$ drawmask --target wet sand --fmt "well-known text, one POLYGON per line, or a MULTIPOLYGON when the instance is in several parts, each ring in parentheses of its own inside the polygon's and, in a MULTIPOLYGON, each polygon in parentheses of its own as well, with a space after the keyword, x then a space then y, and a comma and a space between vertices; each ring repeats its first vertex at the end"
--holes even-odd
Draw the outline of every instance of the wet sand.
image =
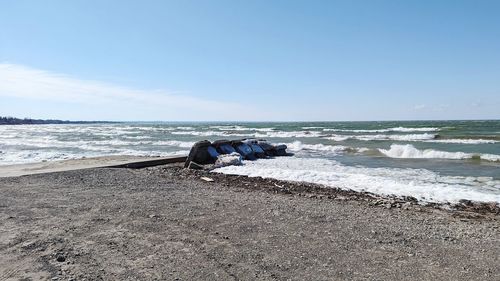
POLYGON ((500 279, 500 219, 496 212, 470 211, 449 211, 430 206, 421 206, 409 199, 374 198, 370 195, 327 189, 311 185, 183 170, 178 164, 141 169, 97 168, 13 177, 0 178, 0 280, 496 280, 500 279), (205 181, 200 177, 210 177, 214 182, 205 181))

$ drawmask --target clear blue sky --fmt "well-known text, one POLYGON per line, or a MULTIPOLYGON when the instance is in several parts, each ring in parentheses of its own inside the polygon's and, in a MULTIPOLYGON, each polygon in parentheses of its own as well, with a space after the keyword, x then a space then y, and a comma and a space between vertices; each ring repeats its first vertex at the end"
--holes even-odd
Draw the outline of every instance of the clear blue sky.
POLYGON ((354 0, 338 1, 186 1, 88 1, 36 1, 0 1, 0 114, 21 117, 76 119, 141 120, 391 120, 400 119, 500 119, 500 1, 477 0, 473 1, 358 1, 354 0))

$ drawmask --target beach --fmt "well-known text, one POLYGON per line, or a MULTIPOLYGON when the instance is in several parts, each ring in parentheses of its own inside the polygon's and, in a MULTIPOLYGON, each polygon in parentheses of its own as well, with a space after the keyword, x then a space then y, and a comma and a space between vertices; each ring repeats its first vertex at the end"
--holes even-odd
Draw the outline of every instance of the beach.
POLYGON ((500 222, 496 209, 476 209, 446 210, 450 206, 422 205, 409 198, 374 197, 370 194, 325 188, 314 184, 235 176, 182 169, 180 163, 140 169, 97 168, 0 178, 0 280, 494 280, 499 278, 500 222))
POLYGON ((0 3, 0 281, 190 280, 359 280, 500 281, 500 16, 500 1, 257 1, 23 1, 0 3))
POLYGON ((147 123, 129 122, 102 124, 0 125, 0 167, 23 164, 49 166, 61 160, 78 160, 84 164, 95 157, 113 157, 117 159, 133 156, 139 158, 186 156, 194 143, 204 140, 235 140, 247 138, 264 139, 273 144, 286 144, 288 152, 293 153, 293 157, 247 161, 243 165, 222 168, 217 172, 305 182, 361 192, 369 192, 384 196, 394 195, 402 197, 409 196, 426 203, 457 203, 462 200, 500 203, 500 121, 495 120, 475 121, 416 121, 330 122, 154 122, 147 123))

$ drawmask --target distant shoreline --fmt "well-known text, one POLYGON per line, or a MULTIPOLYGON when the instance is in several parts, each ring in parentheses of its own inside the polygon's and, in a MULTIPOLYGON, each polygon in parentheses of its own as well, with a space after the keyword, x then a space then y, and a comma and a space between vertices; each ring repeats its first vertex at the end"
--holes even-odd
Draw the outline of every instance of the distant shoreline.
POLYGON ((166 121, 154 120, 142 121, 134 120, 110 121, 101 120, 93 121, 84 121, 80 120, 76 121, 53 119, 38 119, 26 118, 4 117, 0 116, 0 125, 15 125, 48 124, 122 124, 127 123, 156 124, 160 123, 173 124, 214 124, 218 123, 237 124, 264 124, 262 123, 277 124, 304 123, 316 124, 321 123, 386 123, 399 122, 403 123, 424 122, 462 122, 460 121, 469 122, 491 122, 500 121, 500 119, 445 119, 441 120, 437 119, 423 120, 340 120, 326 121, 322 120, 308 121, 300 121, 295 120, 291 121, 256 121, 232 120, 228 121, 206 120, 170 120, 166 121))
POLYGON ((47 119, 39 119, 23 118, 25 119, 10 117, 0 117, 0 125, 33 125, 56 124, 109 124, 120 123, 122 122, 104 121, 71 121, 67 120, 47 119))

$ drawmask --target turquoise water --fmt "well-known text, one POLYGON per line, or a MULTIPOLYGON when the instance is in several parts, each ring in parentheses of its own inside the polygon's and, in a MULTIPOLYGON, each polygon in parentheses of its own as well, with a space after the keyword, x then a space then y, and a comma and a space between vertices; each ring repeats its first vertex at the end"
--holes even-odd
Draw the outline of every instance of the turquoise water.
POLYGON ((282 123, 236 123, 232 122, 188 123, 131 123, 88 125, 38 125, 0 126, 0 165, 47 161, 106 155, 168 155, 187 154, 192 144, 199 140, 235 139, 248 137, 263 138, 275 143, 285 143, 295 155, 287 160, 275 159, 246 163, 241 167, 225 169, 220 172, 265 176, 280 178, 267 166, 272 164, 290 179, 313 182, 336 187, 348 188, 360 185, 358 189, 378 193, 391 193, 390 188, 398 191, 391 192, 397 195, 401 193, 416 194, 422 189, 421 200, 434 201, 454 201, 459 197, 440 194, 435 190, 450 192, 483 200, 500 201, 500 121, 412 121, 392 122, 304 122, 282 123))

